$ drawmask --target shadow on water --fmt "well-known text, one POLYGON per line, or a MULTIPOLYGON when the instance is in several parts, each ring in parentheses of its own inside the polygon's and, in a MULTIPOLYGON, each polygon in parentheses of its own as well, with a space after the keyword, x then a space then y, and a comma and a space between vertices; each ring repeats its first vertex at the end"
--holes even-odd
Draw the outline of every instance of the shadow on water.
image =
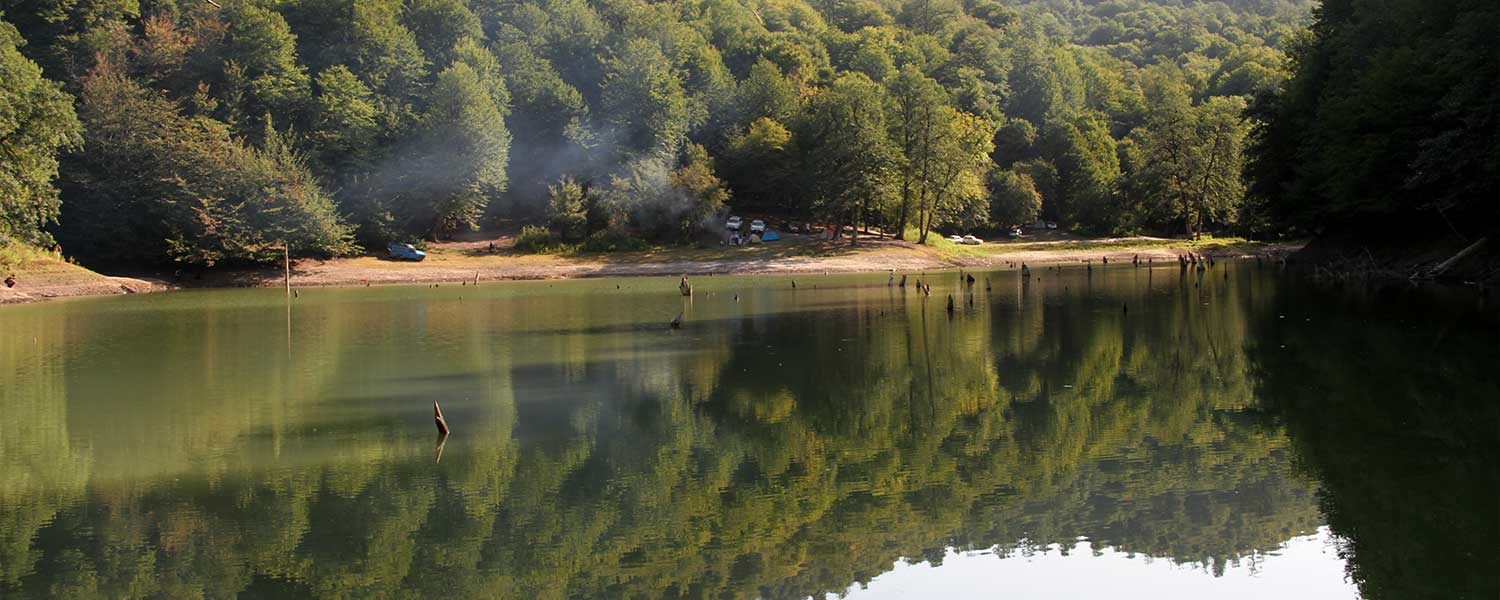
POLYGON ((1497 469, 1496 317, 1467 298, 1313 288, 1269 270, 1236 265, 1201 279, 1165 269, 1048 270, 1023 286, 1012 273, 993 273, 993 290, 956 288, 956 274, 934 275, 932 298, 853 277, 806 278, 795 294, 779 278, 713 281, 744 290, 741 303, 722 291, 694 299, 687 335, 656 331, 664 307, 681 307, 680 298, 598 294, 599 284, 564 284, 468 304, 435 303, 407 291, 344 303, 335 289, 290 310, 274 295, 204 293, 141 312, 117 303, 74 303, 0 310, 0 370, 7 416, 0 427, 0 595, 9 597, 182 596, 230 597, 794 597, 838 593, 883 573, 900 557, 940 562, 947 548, 1033 552, 1073 545, 1081 535, 1101 547, 1168 560, 1208 577, 1263 560, 1285 541, 1329 524, 1365 597, 1494 597, 1497 469), (455 435, 433 439, 433 399, 440 400, 455 435), (964 299, 950 318, 941 297, 964 299))

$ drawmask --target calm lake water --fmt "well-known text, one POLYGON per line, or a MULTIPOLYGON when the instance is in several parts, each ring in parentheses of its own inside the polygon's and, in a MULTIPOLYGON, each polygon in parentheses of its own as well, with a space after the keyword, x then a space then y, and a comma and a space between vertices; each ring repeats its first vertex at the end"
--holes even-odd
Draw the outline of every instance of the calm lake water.
POLYGON ((673 278, 305 290, 289 303, 280 290, 213 290, 0 307, 0 597, 410 598, 805 597, 1472 598, 1500 597, 1500 328, 1495 306, 1469 290, 1319 288, 1270 267, 1221 263, 1201 280, 1170 268, 1039 271, 1024 286, 1015 272, 984 272, 970 289, 953 272, 928 274, 933 297, 887 285, 886 275, 699 277, 691 300, 680 297, 673 278), (439 440, 432 422, 432 400, 439 401, 454 433, 439 440))

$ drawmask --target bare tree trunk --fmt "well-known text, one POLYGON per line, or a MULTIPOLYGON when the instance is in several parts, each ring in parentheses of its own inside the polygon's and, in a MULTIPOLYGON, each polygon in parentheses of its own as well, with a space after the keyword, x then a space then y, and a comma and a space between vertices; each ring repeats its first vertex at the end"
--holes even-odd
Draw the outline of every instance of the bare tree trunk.
POLYGON ((910 183, 908 178, 903 177, 901 203, 898 215, 894 237, 897 239, 904 239, 904 231, 907 223, 910 199, 910 183))

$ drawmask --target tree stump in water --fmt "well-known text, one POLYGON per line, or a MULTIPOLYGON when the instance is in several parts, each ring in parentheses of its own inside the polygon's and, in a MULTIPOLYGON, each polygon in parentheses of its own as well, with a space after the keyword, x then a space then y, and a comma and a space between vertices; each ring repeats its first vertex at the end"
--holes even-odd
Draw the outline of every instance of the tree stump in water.
POLYGON ((434 412, 435 422, 438 432, 443 435, 447 435, 449 432, 449 428, 436 401, 434 401, 434 412))

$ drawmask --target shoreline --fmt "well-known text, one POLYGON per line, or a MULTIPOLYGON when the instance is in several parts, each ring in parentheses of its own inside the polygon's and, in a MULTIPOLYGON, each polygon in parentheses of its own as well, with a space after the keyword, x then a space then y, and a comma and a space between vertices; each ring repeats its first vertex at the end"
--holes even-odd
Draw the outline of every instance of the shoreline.
MULTIPOLYGON (((473 242, 437 244, 430 251, 427 262, 398 262, 370 256, 326 260, 306 259, 293 262, 290 282, 293 288, 446 283, 581 279, 585 278, 830 273, 868 273, 933 271, 966 268, 1018 268, 1021 263, 1038 266, 1108 261, 1129 263, 1132 259, 1175 261, 1177 256, 1188 252, 1223 259, 1286 255, 1301 249, 1302 243, 1271 243, 1218 240, 1207 243, 1157 238, 1112 238, 1033 242, 1006 242, 946 249, 881 238, 865 238, 853 249, 844 242, 804 241, 739 249, 673 249, 614 255, 524 255, 505 250, 490 254, 473 242)), ((18 288, 0 288, 0 304, 25 304, 59 298, 102 296, 190 289, 261 287, 272 288, 284 285, 284 270, 272 268, 208 271, 192 275, 187 283, 175 283, 159 275, 107 276, 67 264, 73 271, 60 278, 54 269, 42 269, 20 276, 18 288)))

